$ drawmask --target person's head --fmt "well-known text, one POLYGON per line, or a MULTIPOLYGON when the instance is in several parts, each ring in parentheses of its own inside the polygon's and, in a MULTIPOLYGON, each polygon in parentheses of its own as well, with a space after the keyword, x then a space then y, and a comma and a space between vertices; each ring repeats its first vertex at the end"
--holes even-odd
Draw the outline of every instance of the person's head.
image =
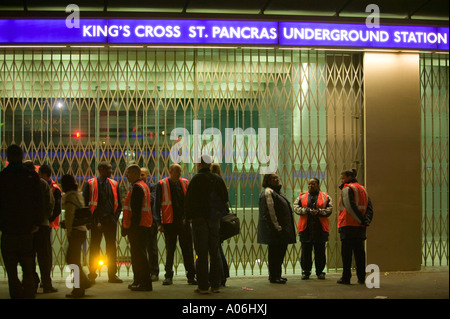
POLYGON ((78 186, 75 180, 74 176, 73 176, 69 174, 66 174, 62 176, 61 181, 61 185, 63 192, 67 193, 68 192, 73 190, 76 191, 78 190, 78 186))
POLYGON ((357 175, 357 171, 354 169, 350 169, 352 170, 345 170, 341 172, 341 177, 340 175, 341 183, 343 184, 348 183, 355 180, 357 175))
POLYGON ((212 162, 212 158, 211 156, 207 154, 203 154, 200 159, 200 161, 197 165, 198 170, 200 170, 206 168, 210 169, 210 167, 212 162))
POLYGON ((220 176, 222 175, 222 173, 220 165, 217 163, 212 163, 210 168, 211 172, 216 174, 220 176))
POLYGON ((320 190, 320 183, 319 179, 315 178, 310 178, 308 182, 308 192, 314 194, 319 192, 320 190))
POLYGON ((52 173, 51 170, 50 166, 46 164, 44 164, 40 166, 38 172, 40 177, 48 181, 50 178, 52 173))
POLYGON ((33 162, 31 160, 27 160, 23 162, 23 165, 33 171, 35 171, 35 167, 33 162))
POLYGON ((100 162, 98 166, 99 176, 101 179, 105 179, 110 177, 112 173, 112 167, 110 163, 106 162, 100 162))
POLYGON ((125 174, 129 183, 133 184, 139 180, 140 179, 141 169, 137 164, 133 164, 129 166, 128 166, 125 174))
POLYGON ((139 170, 141 171, 140 176, 141 179, 145 181, 147 180, 150 175, 150 172, 147 167, 143 167, 139 170))
POLYGON ((18 145, 14 144, 11 144, 7 149, 7 161, 10 163, 21 163, 23 159, 23 150, 18 145))
POLYGON ((263 182, 262 186, 265 188, 268 187, 272 187, 281 186, 280 181, 277 174, 266 174, 265 176, 264 174, 263 182))
POLYGON ((178 181, 181 176, 182 170, 180 165, 178 164, 171 164, 169 168, 169 178, 173 181, 178 181))

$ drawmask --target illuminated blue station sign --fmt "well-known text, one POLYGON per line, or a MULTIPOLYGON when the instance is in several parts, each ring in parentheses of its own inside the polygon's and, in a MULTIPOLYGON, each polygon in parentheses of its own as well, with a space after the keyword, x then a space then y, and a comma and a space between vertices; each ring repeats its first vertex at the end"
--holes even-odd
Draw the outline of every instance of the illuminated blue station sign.
POLYGON ((213 45, 248 45, 312 47, 378 48, 420 50, 449 50, 449 27, 415 26, 381 25, 377 28, 359 24, 257 21, 186 20, 120 19, 82 19, 78 28, 71 25, 66 25, 66 19, 0 19, 0 44, 7 45, 30 44, 130 44, 213 45))

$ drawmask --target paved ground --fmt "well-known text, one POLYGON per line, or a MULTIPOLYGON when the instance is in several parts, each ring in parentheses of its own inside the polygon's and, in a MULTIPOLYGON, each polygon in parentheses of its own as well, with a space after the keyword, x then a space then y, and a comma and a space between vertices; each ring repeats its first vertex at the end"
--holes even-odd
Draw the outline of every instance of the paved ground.
MULTIPOLYGON (((449 299, 449 267, 439 267, 435 268, 428 268, 415 272, 398 272, 384 273, 380 274, 379 288, 369 288, 365 285, 357 284, 355 275, 351 285, 340 285, 336 283, 341 274, 336 273, 328 273, 326 280, 318 280, 314 275, 308 280, 301 280, 300 275, 287 275, 288 281, 285 285, 269 283, 266 276, 232 277, 228 279, 227 286, 218 293, 206 295, 201 295, 194 292, 195 286, 188 285, 186 279, 180 276, 175 278, 172 286, 163 286, 161 280, 153 284, 153 292, 134 292, 127 289, 128 284, 131 283, 131 278, 124 278, 124 284, 114 284, 108 283, 106 274, 99 277, 95 285, 86 291, 86 300, 99 299, 158 299, 181 300, 244 300, 267 299, 289 300, 302 299, 407 299, 449 299)), ((50 294, 43 294, 40 289, 35 299, 66 299, 65 294, 71 290, 65 286, 65 278, 54 278, 54 286, 60 291, 50 294)), ((7 279, 3 277, 0 281, 0 299, 9 299, 7 279)))

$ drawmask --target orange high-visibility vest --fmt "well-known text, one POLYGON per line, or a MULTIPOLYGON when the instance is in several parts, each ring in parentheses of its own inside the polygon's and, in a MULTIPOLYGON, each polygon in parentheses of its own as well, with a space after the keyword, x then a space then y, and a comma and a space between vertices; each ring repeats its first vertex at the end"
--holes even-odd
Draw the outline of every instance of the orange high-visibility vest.
MULTIPOLYGON (((326 208, 327 204, 327 198, 328 194, 324 192, 320 191, 319 192, 316 204, 316 208, 318 209, 322 209, 326 208)), ((304 215, 300 215, 297 232, 300 233, 300 232, 305 230, 307 226, 308 215, 306 214, 304 215)), ((320 217, 319 215, 319 218, 323 231, 328 232, 329 232, 329 221, 328 217, 320 217)), ((308 198, 309 192, 305 192, 307 193, 301 193, 300 196, 300 202, 302 206, 303 207, 307 207, 308 203, 308 198)))
MULTIPOLYGON (((59 229, 59 217, 60 216, 56 217, 54 221, 49 224, 49 226, 50 228, 59 229)), ((52 190, 52 194, 54 194, 55 190, 58 189, 61 193, 61 191, 58 185, 52 179, 51 184, 52 190)))
MULTIPOLYGON (((355 202, 359 210, 364 216, 366 212, 368 204, 368 195, 366 190, 363 186, 358 183, 348 183, 350 184, 344 184, 343 190, 346 187, 350 187, 354 193, 355 202)), ((344 206, 342 202, 342 194, 339 200, 339 209, 338 228, 346 226, 354 226, 367 227, 360 224, 347 210, 344 206)))
MULTIPOLYGON (((98 205, 98 182, 97 178, 94 177, 88 181, 90 197, 89 206, 91 213, 95 213, 94 212, 98 205)), ((113 180, 109 178, 107 178, 111 186, 114 198, 114 213, 115 213, 118 206, 118 182, 113 180)))
MULTIPOLYGON (((160 180, 162 190, 161 213, 162 217, 161 219, 163 224, 173 223, 173 212, 172 199, 170 190, 169 179, 168 177, 160 180)), ((183 191, 185 196, 187 191, 188 185, 188 180, 180 177, 180 181, 183 191)))
MULTIPOLYGON (((136 185, 140 186, 144 193, 144 198, 143 198, 141 214, 140 226, 151 227, 153 220, 151 208, 150 190, 144 181, 138 180, 133 186, 136 185)), ((130 205, 130 203, 133 187, 131 188, 126 198, 124 203, 123 214, 123 220, 122 218, 123 227, 126 229, 130 228, 131 224, 132 211, 130 205)))

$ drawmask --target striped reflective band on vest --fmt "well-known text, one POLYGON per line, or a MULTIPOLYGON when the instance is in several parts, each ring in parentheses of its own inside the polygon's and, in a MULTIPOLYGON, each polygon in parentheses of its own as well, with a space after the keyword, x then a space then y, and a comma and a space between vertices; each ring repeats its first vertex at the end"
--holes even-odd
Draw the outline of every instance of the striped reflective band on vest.
MULTIPOLYGON (((162 191, 161 211, 162 219, 162 224, 173 223, 173 210, 171 194, 169 180, 168 176, 165 178, 160 180, 162 191)), ((184 195, 186 195, 188 184, 188 180, 180 177, 179 181, 180 181, 183 191, 184 195)))
MULTIPOLYGON (((320 191, 319 192, 316 204, 316 208, 318 209, 322 209, 326 208, 328 196, 328 194, 324 192, 320 191)), ((307 214, 303 215, 300 215, 297 232, 300 232, 306 229, 308 216, 307 214)), ((329 221, 327 217, 320 217, 319 215, 319 220, 320 220, 323 231, 328 232, 329 232, 329 221)), ((308 206, 308 198, 309 192, 305 192, 307 193, 300 194, 300 202, 303 208, 308 206)))
MULTIPOLYGON (((88 181, 90 195, 89 208, 92 214, 94 212, 98 205, 98 182, 97 178, 93 178, 88 181)), ((118 182, 109 178, 107 178, 111 186, 114 198, 114 213, 115 213, 118 206, 118 182)))
MULTIPOLYGON (((50 228, 59 229, 59 216, 57 216, 54 221, 49 224, 49 226, 50 228)), ((57 189, 61 191, 58 185, 52 179, 51 184, 52 189, 52 193, 53 195, 56 189, 57 189)))
POLYGON ((123 227, 126 229, 130 228, 131 224, 131 220, 132 212, 130 204, 132 192, 134 185, 138 185, 143 190, 144 196, 142 204, 140 226, 151 227, 153 222, 151 207, 151 200, 150 191, 148 187, 143 180, 139 180, 132 186, 125 200, 123 208, 123 220, 122 218, 123 227))

